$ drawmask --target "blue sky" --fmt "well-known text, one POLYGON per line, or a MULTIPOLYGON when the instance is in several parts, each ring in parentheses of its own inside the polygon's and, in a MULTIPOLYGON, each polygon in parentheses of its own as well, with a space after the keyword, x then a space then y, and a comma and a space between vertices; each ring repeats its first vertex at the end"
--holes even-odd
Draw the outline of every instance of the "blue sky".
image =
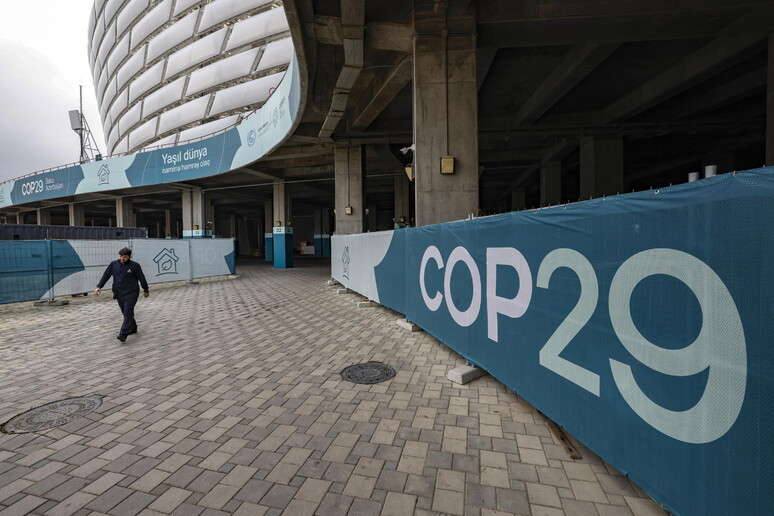
POLYGON ((88 42, 87 27, 93 0, 37 0, 33 2, 12 2, 4 7, 4 15, 0 19, 0 126, 0 182, 40 170, 79 161, 79 138, 70 128, 68 111, 79 109, 79 84, 83 84, 84 112, 101 152, 105 152, 104 138, 98 112, 87 54, 88 42))

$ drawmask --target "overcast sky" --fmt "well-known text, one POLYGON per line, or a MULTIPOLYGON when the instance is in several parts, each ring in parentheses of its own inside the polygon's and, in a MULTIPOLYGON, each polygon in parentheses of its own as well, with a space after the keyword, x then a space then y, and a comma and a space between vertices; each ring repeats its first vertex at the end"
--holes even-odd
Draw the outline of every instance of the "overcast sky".
POLYGON ((79 159, 79 137, 70 127, 68 112, 79 108, 79 84, 83 84, 84 113, 101 152, 106 152, 87 54, 88 42, 87 27, 93 0, 35 0, 26 2, 4 2, 0 28, 0 182, 47 168, 75 162, 79 159))

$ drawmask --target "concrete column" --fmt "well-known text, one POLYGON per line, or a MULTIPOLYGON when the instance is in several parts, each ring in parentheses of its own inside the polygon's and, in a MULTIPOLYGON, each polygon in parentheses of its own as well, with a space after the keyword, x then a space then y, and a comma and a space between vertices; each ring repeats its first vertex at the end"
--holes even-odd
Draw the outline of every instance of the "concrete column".
POLYGON ((522 187, 517 187, 512 190, 511 195, 511 210, 514 211, 522 210, 526 209, 526 200, 525 189, 522 187))
POLYGON ((229 216, 229 237, 233 238, 237 238, 237 227, 236 216, 237 215, 233 214, 229 216))
POLYGON ((556 205, 561 201, 561 161, 557 160, 542 162, 540 169, 540 202, 541 206, 556 205))
POLYGON ((766 97, 767 101, 766 114, 765 160, 765 165, 769 166, 774 165, 774 34, 770 34, 768 38, 768 52, 767 75, 766 97))
POLYGON ((237 225, 237 238, 239 242, 239 254, 244 256, 248 256, 252 254, 252 249, 250 244, 249 227, 248 221, 244 216, 238 220, 237 225))
POLYGON ((165 217, 165 233, 164 237, 168 238, 172 236, 172 223, 171 212, 170 210, 166 210, 164 211, 165 217))
POLYGON ((623 191, 623 149, 621 137, 612 138, 582 137, 580 141, 580 194, 581 200, 608 195, 614 195, 623 191))
POLYGON ((50 209, 46 208, 37 208, 37 225, 51 225, 51 213, 50 209))
POLYGON ((85 213, 83 205, 73 203, 69 203, 69 226, 85 226, 85 213))
POLYGON ((291 209, 289 193, 286 183, 274 183, 273 188, 273 218, 274 222, 273 233, 273 240, 274 268, 293 268, 293 230, 291 220, 291 209))
POLYGON ((720 174, 735 171, 735 165, 733 153, 716 153, 704 157, 702 161, 702 171, 706 166, 715 165, 717 168, 717 174, 720 174))
POLYGON ((216 218, 216 208, 213 203, 211 198, 205 198, 205 230, 209 232, 204 236, 208 236, 212 237, 215 236, 216 218))
POLYGON ((478 165, 475 2, 429 2, 422 0, 414 0, 413 91, 415 153, 415 217, 417 226, 464 219, 470 214, 477 214, 479 208, 478 165), (442 158, 447 172, 452 165, 454 173, 442 173, 442 158))
POLYGON ((367 231, 377 231, 377 209, 375 205, 371 205, 367 207, 367 211, 366 215, 367 219, 367 231))
POLYGON ((315 218, 315 237, 315 256, 330 256, 331 251, 330 234, 330 213, 328 208, 321 208, 315 210, 314 214, 315 218))
POLYGON ((24 224, 25 222, 25 217, 23 212, 17 212, 16 215, 16 224, 24 224))
POLYGON ((134 223, 133 204, 132 199, 128 197, 118 197, 116 200, 116 227, 135 227, 134 223))
POLYGON ((364 232, 365 224, 365 211, 364 200, 365 190, 364 177, 365 159, 363 146, 357 145, 336 145, 335 150, 335 198, 336 234, 354 234, 364 232))
POLYGON ((274 261, 273 253, 273 232, 274 222, 272 201, 268 201, 264 203, 264 233, 265 261, 274 261))
POLYGON ((182 191, 183 234, 183 238, 201 238, 204 234, 204 224, 205 226, 204 212, 203 191, 199 188, 192 188, 194 189, 182 191))
POLYGON ((408 225, 410 221, 409 205, 410 201, 410 186, 408 178, 405 174, 395 175, 394 182, 394 219, 395 227, 403 227, 402 224, 408 225))

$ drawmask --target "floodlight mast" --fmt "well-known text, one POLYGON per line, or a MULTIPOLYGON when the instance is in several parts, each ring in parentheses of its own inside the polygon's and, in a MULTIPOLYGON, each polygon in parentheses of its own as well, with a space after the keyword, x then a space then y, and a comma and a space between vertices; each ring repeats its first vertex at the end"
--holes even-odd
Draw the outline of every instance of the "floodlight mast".
POLYGON ((76 132, 79 136, 80 146, 80 163, 85 163, 94 160, 99 160, 102 158, 95 140, 90 130, 83 112, 82 85, 80 87, 80 110, 72 110, 68 112, 72 130, 76 132))

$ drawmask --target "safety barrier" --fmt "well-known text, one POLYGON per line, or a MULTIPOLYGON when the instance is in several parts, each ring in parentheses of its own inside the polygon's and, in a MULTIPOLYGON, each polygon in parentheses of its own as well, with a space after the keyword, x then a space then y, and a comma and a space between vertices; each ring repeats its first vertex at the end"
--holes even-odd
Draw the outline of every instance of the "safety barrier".
POLYGON ((774 345, 773 261, 774 251, 774 169, 767 168, 718 176, 686 184, 538 210, 518 212, 480 219, 386 232, 332 237, 332 276, 342 284, 402 314, 508 386, 629 477, 675 515, 769 514, 774 504, 774 402, 774 345))
MULTIPOLYGON (((156 283, 186 280, 235 273, 234 239, 130 239, 126 240, 97 240, 0 241, 0 304, 43 299, 93 291, 108 263, 118 257, 118 250, 124 247, 132 248, 132 259, 140 263, 149 283, 156 283)), ((108 289, 112 284, 112 278, 104 288, 108 289)))

